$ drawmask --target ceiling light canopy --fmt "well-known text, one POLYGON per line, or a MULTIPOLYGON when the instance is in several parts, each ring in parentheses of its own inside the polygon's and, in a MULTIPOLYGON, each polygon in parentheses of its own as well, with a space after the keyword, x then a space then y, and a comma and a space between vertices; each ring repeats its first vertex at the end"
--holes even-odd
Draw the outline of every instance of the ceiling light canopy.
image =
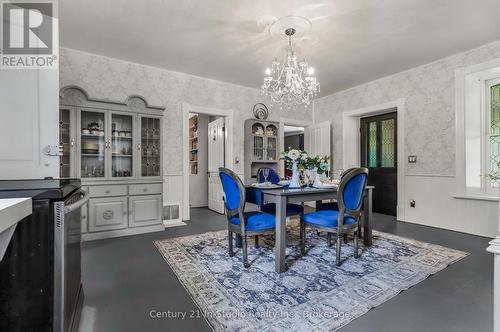
POLYGON ((305 18, 297 16, 287 16, 276 21, 269 26, 269 33, 272 35, 281 35, 288 39, 288 45, 285 59, 281 64, 276 58, 272 63, 270 68, 266 68, 265 73, 264 81, 261 88, 263 94, 268 95, 273 103, 277 103, 282 107, 291 108, 295 108, 299 105, 303 105, 307 107, 317 95, 321 86, 314 75, 315 71, 313 67, 310 67, 305 59, 299 62, 292 46, 292 36, 304 34, 308 32, 312 26, 311 22, 305 18))

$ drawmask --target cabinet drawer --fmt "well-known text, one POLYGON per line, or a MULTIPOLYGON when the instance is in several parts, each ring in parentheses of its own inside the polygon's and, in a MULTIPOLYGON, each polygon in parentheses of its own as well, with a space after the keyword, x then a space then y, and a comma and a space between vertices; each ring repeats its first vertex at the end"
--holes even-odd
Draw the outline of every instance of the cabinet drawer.
POLYGON ((112 230, 126 228, 128 219, 127 199, 126 197, 113 197, 109 198, 98 198, 89 200, 88 232, 94 232, 112 230))
POLYGON ((118 196, 123 196, 127 195, 127 186, 125 185, 108 185, 106 186, 91 186, 89 187, 89 191, 90 197, 97 197, 118 196))
POLYGON ((129 195, 137 195, 156 194, 161 194, 162 192, 162 183, 154 183, 152 184, 137 184, 129 185, 129 195))
POLYGON ((163 223, 162 212, 162 195, 144 195, 142 196, 137 196, 129 197, 129 227, 134 227, 159 224, 163 223))

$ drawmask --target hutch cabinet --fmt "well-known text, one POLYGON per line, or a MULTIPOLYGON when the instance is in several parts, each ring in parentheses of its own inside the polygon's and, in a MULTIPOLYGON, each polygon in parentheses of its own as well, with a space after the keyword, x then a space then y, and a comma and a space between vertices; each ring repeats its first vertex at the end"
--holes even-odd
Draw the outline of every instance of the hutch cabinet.
POLYGON ((162 179, 162 117, 164 108, 151 106, 140 96, 131 96, 124 103, 91 99, 84 90, 77 87, 68 87, 61 90, 60 99, 60 144, 62 148, 60 159, 60 177, 72 177, 81 178, 83 188, 91 195, 87 206, 82 209, 82 239, 89 240, 163 230, 162 205, 163 190, 162 179))
POLYGON ((279 145, 280 134, 279 131, 279 123, 252 119, 245 120, 245 176, 246 180, 256 178, 257 172, 260 167, 270 167, 278 171, 278 165, 280 156, 279 145))

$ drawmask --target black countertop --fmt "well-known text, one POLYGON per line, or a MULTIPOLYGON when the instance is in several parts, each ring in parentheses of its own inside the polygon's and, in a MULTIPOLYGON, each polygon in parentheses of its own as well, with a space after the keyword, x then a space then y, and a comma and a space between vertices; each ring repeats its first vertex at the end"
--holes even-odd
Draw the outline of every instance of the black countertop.
POLYGON ((65 179, 37 179, 15 180, 0 180, 0 198, 30 197, 33 199, 62 199, 81 187, 81 179, 67 178, 65 179))

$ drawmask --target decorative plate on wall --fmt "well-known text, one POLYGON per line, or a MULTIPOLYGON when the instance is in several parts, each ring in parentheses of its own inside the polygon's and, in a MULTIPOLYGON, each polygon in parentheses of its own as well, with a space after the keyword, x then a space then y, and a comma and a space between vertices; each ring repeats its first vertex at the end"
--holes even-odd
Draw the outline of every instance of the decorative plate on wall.
POLYGON ((268 109, 266 105, 262 103, 258 103, 253 106, 253 113, 255 118, 260 120, 264 120, 267 119, 268 115, 268 109))

